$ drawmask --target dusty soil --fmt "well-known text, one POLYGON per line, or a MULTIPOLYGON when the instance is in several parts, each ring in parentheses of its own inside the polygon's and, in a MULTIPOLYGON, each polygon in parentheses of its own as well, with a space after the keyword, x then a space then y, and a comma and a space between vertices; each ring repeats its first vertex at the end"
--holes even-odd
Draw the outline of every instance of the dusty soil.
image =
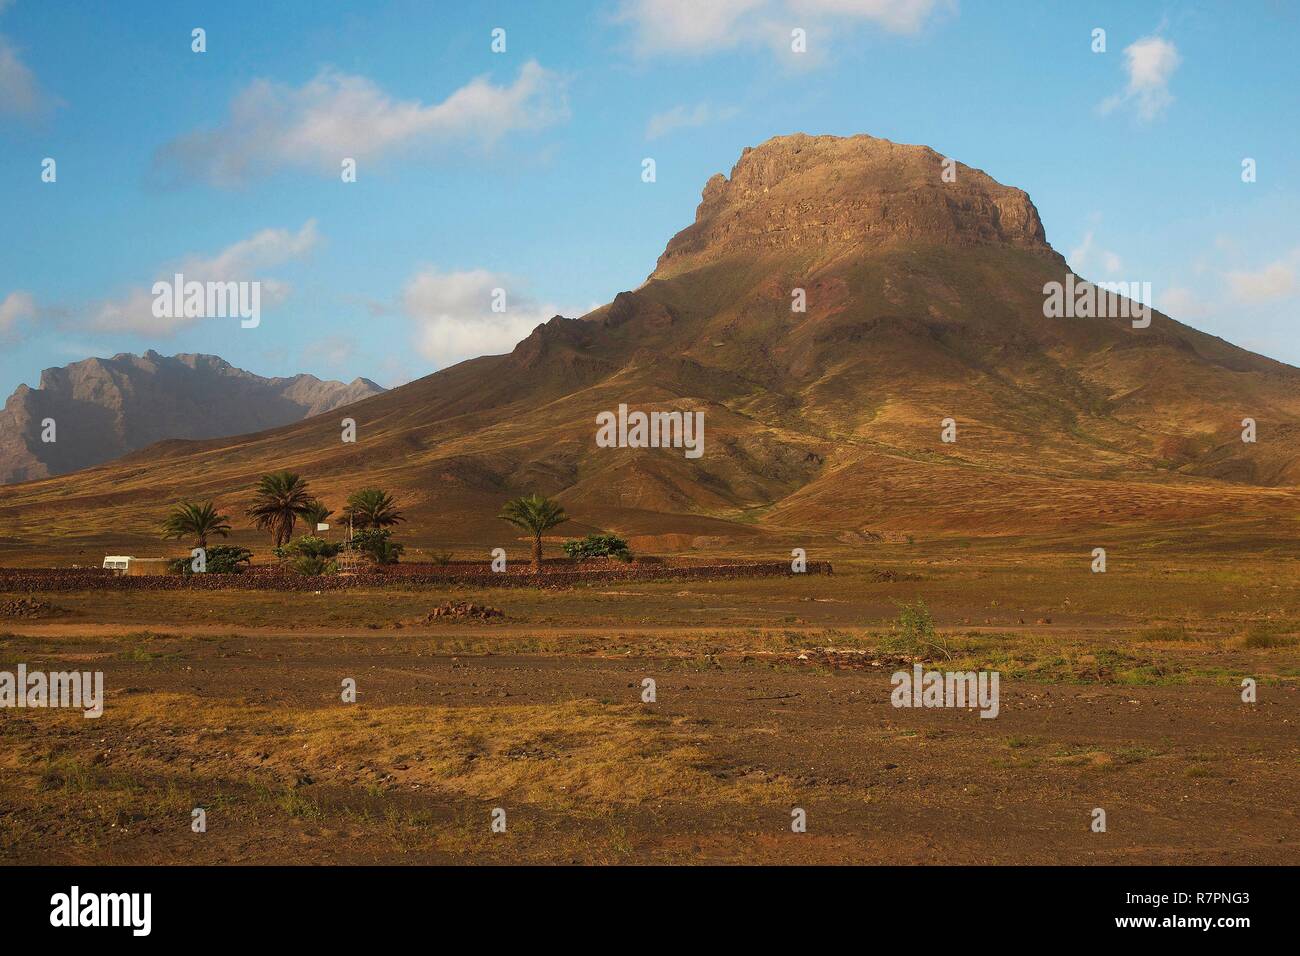
POLYGON ((0 670, 102 670, 108 702, 99 720, 65 710, 0 709, 0 863, 649 862, 1294 864, 1300 862, 1300 556, 1243 551, 1213 558, 1159 549, 1113 556, 1108 574, 1089 573, 1087 551, 954 550, 915 546, 859 561, 833 554, 837 573, 752 580, 601 584, 566 590, 409 587, 317 593, 94 591, 0 595, 57 604, 59 616, 0 621, 0 670), (1001 676, 1000 716, 984 720, 973 710, 893 708, 889 674, 919 658, 943 670, 997 670, 1001 676), (900 630, 901 605, 922 601, 933 611, 935 633, 919 639, 900 630), (430 615, 440 605, 470 602, 504 612, 489 621, 430 615), (1258 702, 1241 702, 1242 678, 1258 680, 1258 702), (807 833, 791 832, 793 808, 807 812, 807 833), (1091 831, 1095 808, 1106 811, 1106 833, 1091 831), (206 833, 192 831, 193 810, 206 811, 206 833), (506 811, 506 832, 492 832, 495 808, 506 811), (655 702, 642 701, 644 678, 655 680, 655 702), (356 703, 343 701, 344 680, 356 681, 356 703))
MULTIPOLYGON (((1000 716, 983 720, 973 710, 897 709, 889 704, 891 661, 854 667, 800 647, 817 636, 730 635, 714 652, 668 631, 600 640, 583 634, 547 653, 446 653, 455 642, 510 641, 473 624, 438 628, 438 639, 407 633, 341 635, 189 632, 73 636, 66 624, 30 624, 0 644, 0 671, 19 658, 31 668, 103 670, 109 697, 104 717, 94 721, 64 711, 0 710, 0 860, 7 863, 323 862, 1264 863, 1300 863, 1300 687, 1291 680, 1261 683, 1259 703, 1244 705, 1234 681, 1135 685, 1003 679, 1000 716), (807 811, 807 833, 790 832, 794 807, 807 811), (195 807, 207 812, 207 833, 190 830, 195 807), (491 832, 493 808, 506 811, 506 833, 491 832), (341 701, 343 679, 356 680, 356 703, 341 701), (1107 833, 1091 832, 1092 812, 1107 813, 1107 833), (641 701, 646 676, 656 681, 656 702, 641 701)), ((1244 650, 1220 667, 1256 667, 1244 650)), ((1205 649, 1167 649, 1167 658, 1205 656, 1205 649)))

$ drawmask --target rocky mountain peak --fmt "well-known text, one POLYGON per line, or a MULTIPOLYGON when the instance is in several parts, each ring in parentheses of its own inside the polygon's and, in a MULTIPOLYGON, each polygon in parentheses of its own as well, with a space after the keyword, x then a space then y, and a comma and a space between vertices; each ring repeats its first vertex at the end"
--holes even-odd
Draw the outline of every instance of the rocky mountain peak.
POLYGON ((995 243, 1042 251, 1053 256, 1037 211, 1026 192, 998 183, 982 171, 956 163, 945 180, 945 157, 928 147, 901 144, 865 135, 846 137, 794 135, 776 137, 744 151, 728 177, 714 174, 704 187, 695 222, 671 239, 659 260, 655 276, 672 275, 727 256, 810 252, 820 257, 859 252, 900 242, 963 245, 995 243))
POLYGON ((39 389, 20 386, 0 410, 0 484, 61 474, 107 461, 161 440, 214 438, 253 432, 298 421, 383 392, 381 387, 363 378, 346 384, 302 374, 287 378, 267 378, 236 368, 218 356, 199 353, 166 356, 150 349, 141 355, 123 352, 108 358, 92 358, 41 372, 39 389), (57 442, 44 442, 41 436, 45 419, 57 422, 57 442))

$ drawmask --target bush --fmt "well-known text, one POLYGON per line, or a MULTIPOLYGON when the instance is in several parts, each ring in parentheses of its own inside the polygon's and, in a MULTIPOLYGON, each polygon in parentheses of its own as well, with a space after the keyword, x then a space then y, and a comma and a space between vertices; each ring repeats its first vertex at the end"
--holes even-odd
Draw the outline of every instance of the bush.
POLYGON ((295 560, 301 557, 323 559, 334 558, 341 549, 341 544, 333 543, 319 537, 311 535, 304 535, 284 546, 274 549, 276 556, 282 560, 295 560))
POLYGON ((379 565, 387 565, 396 564, 404 550, 404 546, 391 540, 391 532, 386 529, 366 529, 355 533, 352 539, 353 548, 367 554, 379 565))
MULTIPOLYGON (((226 545, 207 548, 206 557, 206 572, 222 574, 242 573, 251 561, 252 553, 249 549, 226 545)), ((183 557, 168 562, 168 571, 188 575, 194 573, 192 569, 193 557, 183 557)))
POLYGON ((335 562, 324 557, 316 555, 300 554, 290 565, 293 571, 304 576, 315 576, 334 573, 338 570, 335 562))
POLYGON ((931 613, 923 601, 918 600, 915 605, 899 604, 900 612, 894 626, 893 633, 881 644, 882 648, 890 651, 932 657, 936 652, 949 660, 953 659, 952 648, 937 633, 931 613))
POLYGON ((583 539, 566 542, 563 546, 563 550, 570 558, 580 561, 595 558, 612 557, 626 562, 633 559, 626 540, 613 534, 602 533, 589 535, 583 539))
POLYGON ((900 611, 896 624, 896 628, 904 639, 921 643, 933 641, 935 634, 935 628, 932 616, 924 602, 918 600, 915 605, 904 604, 900 605, 900 611))
POLYGON ((342 548, 341 544, 330 542, 315 535, 303 535, 286 546, 276 549, 277 556, 290 561, 290 566, 293 571, 304 576, 313 576, 336 573, 337 564, 332 560, 342 548))

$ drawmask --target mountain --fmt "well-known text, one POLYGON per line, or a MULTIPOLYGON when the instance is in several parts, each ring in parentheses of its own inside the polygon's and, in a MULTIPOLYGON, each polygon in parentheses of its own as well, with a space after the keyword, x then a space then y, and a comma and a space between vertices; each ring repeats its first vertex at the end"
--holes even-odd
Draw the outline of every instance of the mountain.
POLYGON ((402 530, 408 540, 487 547, 513 540, 495 515, 505 496, 536 490, 558 496, 574 517, 565 534, 606 527, 676 545, 774 547, 773 540, 870 540, 878 533, 971 536, 1065 536, 1076 548, 1121 535, 1286 535, 1300 501, 1300 371, 1153 313, 1146 329, 1125 319, 1044 317, 1044 285, 1070 277, 1027 194, 960 163, 951 182, 936 151, 874 138, 791 135, 745 150, 729 176, 709 179, 693 222, 671 239, 647 281, 580 319, 552 318, 505 355, 478 357, 354 405, 359 440, 342 445, 335 421, 310 419, 239 439, 165 443, 103 469, 12 489, 0 497, 0 536, 22 537, 24 521, 77 535, 74 515, 91 512, 126 533, 157 526, 160 496, 215 495, 232 514, 246 505, 259 472, 292 464, 331 505, 364 482, 394 491, 411 520, 402 530), (699 459, 670 448, 606 448, 596 444, 597 415, 630 409, 705 413, 705 448, 699 459), (1256 419, 1259 442, 1241 442, 1241 421, 1256 419), (955 421, 956 442, 941 441, 943 420, 955 421))
POLYGON ((234 367, 215 355, 187 354, 166 357, 150 350, 143 355, 121 353, 108 359, 92 358, 63 367, 43 370, 37 390, 21 384, 0 411, 0 483, 18 482, 65 473, 98 464, 165 439, 197 439, 221 437, 259 431, 307 418, 382 392, 383 388, 361 377, 348 384, 303 374, 287 378, 265 378, 234 367), (43 421, 54 419, 54 442, 42 441, 43 421))

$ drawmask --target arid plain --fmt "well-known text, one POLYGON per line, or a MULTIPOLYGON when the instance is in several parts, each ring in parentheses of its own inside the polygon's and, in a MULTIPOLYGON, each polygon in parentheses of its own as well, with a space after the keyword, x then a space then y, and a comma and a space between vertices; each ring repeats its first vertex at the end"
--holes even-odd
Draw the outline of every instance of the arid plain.
POLYGON ((773 138, 706 183, 695 222, 672 239, 646 283, 583 317, 542 323, 509 354, 474 359, 335 411, 246 436, 158 443, 97 467, 0 488, 0 590, 14 569, 98 565, 104 554, 184 554, 157 534, 177 500, 208 501, 236 518, 229 542, 272 564, 266 535, 242 520, 262 474, 291 467, 334 509, 361 487, 390 491, 404 514, 402 564, 487 560, 496 547, 524 566, 529 544, 496 517, 506 498, 542 492, 570 513, 545 546, 598 531, 625 535, 646 574, 539 588, 401 582, 372 587, 43 589, 30 581, 1 596, 0 667, 103 670, 107 697, 102 718, 46 709, 0 711, 0 861, 16 863, 343 862, 1185 863, 1300 863, 1300 371, 1153 313, 1149 322, 1044 315, 1044 285, 1070 277, 1027 195, 965 165, 946 184, 938 152, 871 137, 773 138), (674 448, 606 448, 593 441, 597 416, 622 406, 704 415, 706 440, 697 460, 674 448), (999 710, 893 707, 891 674, 915 667, 1000 674, 999 710), (796 548, 834 573, 681 577, 672 563, 790 562, 796 548), (488 620, 430 615, 450 601, 500 610, 488 620))
POLYGON ((1187 559, 1149 553, 1119 560, 1103 575, 1090 573, 1089 557, 1043 543, 1031 550, 956 540, 838 550, 832 574, 731 581, 594 584, 567 590, 498 589, 305 592, 75 592, 41 596, 50 615, 4 624, 0 663, 103 670, 110 691, 102 719, 51 711, 8 712, 0 720, 0 857, 9 863, 362 862, 1296 863, 1300 856, 1300 643, 1295 548, 1187 559), (994 720, 975 710, 892 708, 890 673, 919 659, 939 668, 1000 670, 1002 707, 994 720), (900 602, 930 606, 938 624, 933 645, 918 646, 897 628, 900 602), (501 608, 504 618, 483 622, 428 621, 430 606, 449 598, 501 608), (1258 702, 1241 702, 1242 677, 1258 680, 1258 702), (206 808, 207 833, 191 832, 192 809, 206 808), (340 683, 356 679, 357 703, 341 703, 340 683), (807 833, 791 832, 792 809, 806 811, 807 833), (1097 807, 1107 810, 1107 833, 1089 827, 1097 807), (491 831, 494 809, 506 810, 506 833, 491 831), (656 702, 642 701, 644 678, 656 681, 656 702))

